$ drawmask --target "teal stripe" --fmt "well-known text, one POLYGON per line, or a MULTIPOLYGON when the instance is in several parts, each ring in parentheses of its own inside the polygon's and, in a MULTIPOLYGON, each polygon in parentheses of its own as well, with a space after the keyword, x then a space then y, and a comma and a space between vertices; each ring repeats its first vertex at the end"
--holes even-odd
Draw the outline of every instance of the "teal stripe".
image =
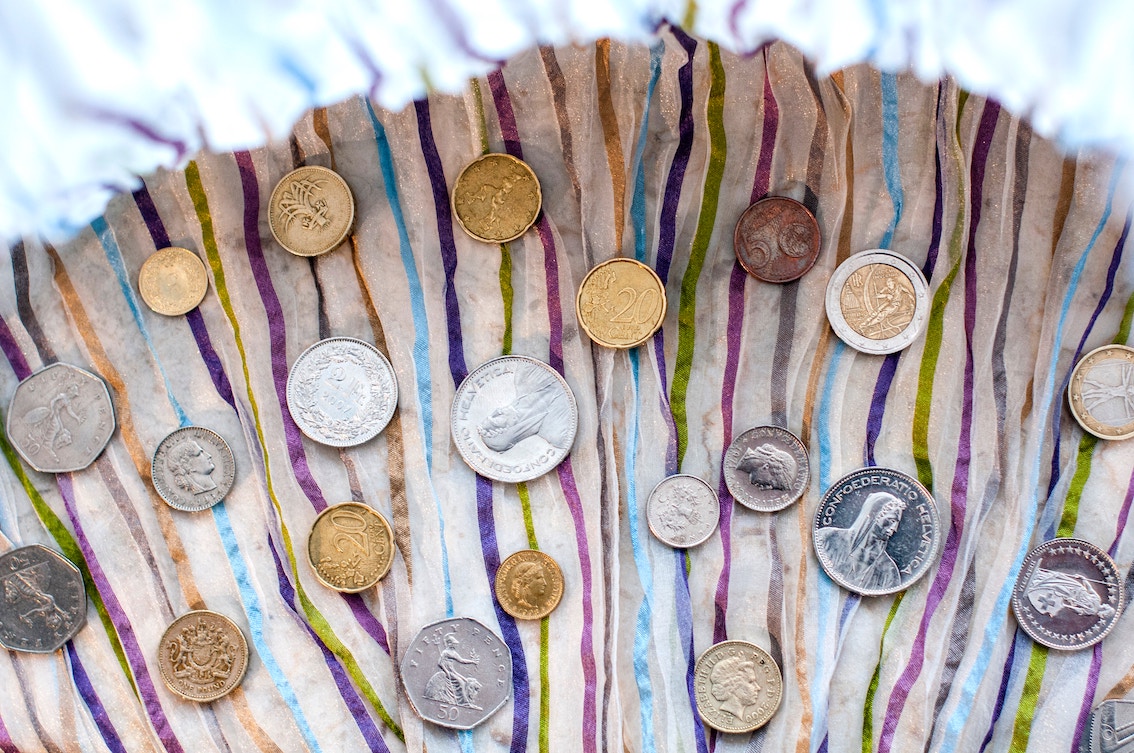
POLYGON ((650 68, 651 72, 646 94, 646 99, 638 139, 633 158, 633 172, 635 179, 631 207, 631 217, 635 235, 635 257, 639 262, 646 263, 647 238, 646 229, 645 174, 643 157, 647 138, 651 102, 661 71, 661 64, 665 43, 659 40, 651 47, 650 68))
POLYGON ((899 129, 897 79, 895 75, 890 73, 881 73, 882 112, 883 130, 882 142, 884 177, 894 210, 891 222, 880 241, 880 248, 889 249, 902 214, 904 199, 898 156, 899 129))

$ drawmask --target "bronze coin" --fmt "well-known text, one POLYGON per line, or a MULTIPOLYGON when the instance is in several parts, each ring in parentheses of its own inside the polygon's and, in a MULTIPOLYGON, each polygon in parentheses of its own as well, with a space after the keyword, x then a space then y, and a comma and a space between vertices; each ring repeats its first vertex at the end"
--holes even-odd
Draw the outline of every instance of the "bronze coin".
POLYGON ((458 223, 472 238, 489 243, 502 243, 516 239, 530 228, 537 219, 542 203, 542 195, 539 182, 533 170, 524 162, 507 154, 492 153, 483 156, 466 165, 455 181, 452 196, 452 206, 458 223))
POLYGON ((551 556, 537 550, 521 550, 510 555, 498 568, 494 586, 497 598, 505 612, 519 619, 540 619, 555 609, 562 597, 564 589, 564 581, 561 569, 551 556))
POLYGON ((168 247, 157 251, 148 257, 139 270, 138 288, 144 301, 151 310, 167 316, 175 316, 187 313, 200 304, 207 290, 208 278, 203 262, 193 251, 178 247, 168 247))
POLYGON ((576 312, 581 327, 594 342, 609 348, 631 348, 643 343, 661 327, 666 313, 667 304, 664 285, 653 269, 633 259, 617 257, 598 264, 590 270, 581 283, 576 298, 576 312))
POLYGON ((319 166, 303 166, 283 176, 272 192, 268 208, 269 227, 276 241, 292 254, 306 257, 317 256, 337 248, 347 236, 353 223, 355 210, 353 195, 345 180, 335 172, 319 166))
POLYGON ((394 555, 394 544, 392 530, 384 517, 372 508, 363 504, 349 502, 328 507, 316 518, 308 539, 308 553, 309 561, 318 579, 329 588, 348 593, 360 592, 375 585, 390 569, 394 555))
POLYGON ((734 248, 739 262, 749 274, 758 279, 772 283, 785 283, 801 278, 814 264, 820 251, 820 231, 816 219, 803 204, 785 197, 768 197, 755 202, 739 218, 734 231, 734 248))
POLYGON ((241 681, 248 665, 249 653, 247 643, 241 631, 232 620, 218 613, 206 610, 195 610, 178 617, 164 632, 158 652, 158 665, 164 682, 172 692, 188 700, 205 703, 218 699, 232 691, 241 681))

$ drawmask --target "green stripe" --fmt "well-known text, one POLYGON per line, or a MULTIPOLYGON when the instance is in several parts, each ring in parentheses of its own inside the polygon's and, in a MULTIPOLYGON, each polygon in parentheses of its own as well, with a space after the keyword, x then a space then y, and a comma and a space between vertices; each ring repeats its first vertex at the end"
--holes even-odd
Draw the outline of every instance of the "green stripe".
POLYGON ((1117 344, 1125 344, 1129 339, 1131 330, 1132 320, 1134 320, 1134 295, 1131 295, 1126 305, 1119 329, 1114 341, 1117 344))
POLYGON ((284 520, 283 511, 276 494, 271 476, 271 466, 266 449, 267 445, 263 431, 258 406, 252 390, 247 356, 229 294, 215 237, 209 207, 196 161, 189 163, 185 170, 186 184, 202 229, 202 241, 214 278, 216 294, 229 321, 240 357, 247 395, 252 412, 262 455, 267 490, 280 522, 280 530, 294 580, 296 594, 310 625, 322 641, 342 662, 346 670, 362 693, 373 706, 381 720, 404 743, 404 733, 386 710, 377 693, 348 649, 336 636, 327 621, 308 598, 299 577, 292 541, 284 520))
POLYGON ((499 276, 504 312, 504 331, 502 349, 503 355, 509 355, 512 351, 513 328, 512 323, 512 311, 514 296, 514 291, 512 283, 512 264, 509 243, 500 244, 501 258, 499 276))
POLYGON ((1062 537, 1070 537, 1074 535, 1079 507, 1085 485, 1090 473, 1093 451, 1099 440, 1092 435, 1084 432, 1079 444, 1075 470, 1066 498, 1057 536, 1062 537))
POLYGON ((725 86, 725 75, 718 45, 708 42, 711 75, 707 117, 710 139, 710 151, 700 212, 687 268, 682 279, 678 320, 678 343, 671 397, 672 411, 677 430, 677 460, 679 469, 688 444, 686 396, 690 379, 694 350, 696 307, 696 290, 714 228, 727 149, 723 117, 725 86))
POLYGON ((490 149, 487 131, 487 127, 484 104, 478 79, 474 78, 469 81, 474 98, 477 112, 478 131, 481 150, 482 154, 488 154, 490 149))
POLYGON ((55 541, 60 550, 82 573, 85 591, 95 607, 118 661, 136 696, 140 697, 132 672, 114 625, 91 575, 87 562, 78 544, 70 532, 42 497, 29 478, 13 448, 8 441, 3 428, 4 423, 0 421, 0 448, 28 496, 39 519, 55 541))
POLYGON ((1030 661, 1022 695, 1018 706, 1012 741, 1009 749, 1013 751, 1023 751, 1027 748, 1030 731, 1035 713, 1039 692, 1042 684, 1048 651, 1047 647, 1033 643, 1030 661))
POLYGON ((889 628, 897 612, 905 592, 899 592, 889 612, 885 622, 880 643, 880 656, 866 694, 864 720, 862 738, 862 753, 871 753, 872 749, 873 727, 873 717, 872 710, 874 698, 879 685, 880 671, 885 638, 888 633, 889 628))

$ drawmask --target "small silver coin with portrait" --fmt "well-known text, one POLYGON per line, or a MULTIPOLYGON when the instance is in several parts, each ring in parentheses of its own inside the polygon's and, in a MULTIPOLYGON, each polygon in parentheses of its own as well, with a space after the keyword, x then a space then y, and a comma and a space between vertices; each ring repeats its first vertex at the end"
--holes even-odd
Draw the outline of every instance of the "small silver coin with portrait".
POLYGON ((786 508, 802 496, 810 482, 808 451, 801 440, 788 430, 775 426, 758 426, 746 431, 734 439, 726 452, 723 465, 726 485, 735 500, 755 511, 772 512, 786 508))
POLYGON ((225 440, 216 433, 203 427, 190 426, 177 429, 162 440, 153 456, 151 470, 154 487, 163 500, 173 508, 188 512, 198 512, 209 508, 221 501, 230 491, 234 481, 235 463, 233 455, 225 440))
POLYGON ((917 480, 896 470, 884 468, 864 468, 846 475, 830 486, 822 498, 813 527, 813 541, 820 564, 831 579, 846 589, 868 596, 891 594, 904 590, 925 575, 937 559, 941 544, 940 522, 934 498, 917 480))
POLYGON ((651 493, 647 503, 647 521, 650 530, 657 539, 674 548, 689 548, 700 544, 707 540, 717 528, 720 515, 719 501, 716 492, 703 480, 695 476, 683 474, 675 474, 662 480, 651 493))
POLYGON ((497 481, 515 483, 532 480, 555 468, 566 458, 574 442, 578 421, 577 407, 573 394, 565 380, 547 364, 526 356, 505 356, 490 360, 473 371, 462 381, 455 394, 451 417, 451 432, 458 450, 465 461, 478 474, 497 481))
POLYGON ((715 644, 701 654, 695 665, 693 681, 697 710, 702 719, 710 726, 722 732, 733 733, 750 732, 766 724, 779 707, 783 692, 783 683, 780 669, 773 658, 761 648, 747 641, 731 640, 715 644))

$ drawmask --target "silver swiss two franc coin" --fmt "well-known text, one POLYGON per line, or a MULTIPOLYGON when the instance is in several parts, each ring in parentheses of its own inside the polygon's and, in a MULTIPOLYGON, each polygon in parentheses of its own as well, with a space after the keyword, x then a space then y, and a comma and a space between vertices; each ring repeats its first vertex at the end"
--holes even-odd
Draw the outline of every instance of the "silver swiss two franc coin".
POLYGON ((758 426, 746 431, 734 439, 725 454, 723 470, 727 488, 734 499, 749 508, 757 511, 772 512, 784 509, 802 496, 810 484, 808 451, 801 440, 788 430, 777 426, 758 426))
POLYGON ((154 487, 165 502, 175 509, 192 512, 208 509, 225 498, 234 483, 235 463, 233 455, 225 440, 216 433, 202 427, 191 426, 177 429, 162 440, 153 456, 151 470, 154 487))

